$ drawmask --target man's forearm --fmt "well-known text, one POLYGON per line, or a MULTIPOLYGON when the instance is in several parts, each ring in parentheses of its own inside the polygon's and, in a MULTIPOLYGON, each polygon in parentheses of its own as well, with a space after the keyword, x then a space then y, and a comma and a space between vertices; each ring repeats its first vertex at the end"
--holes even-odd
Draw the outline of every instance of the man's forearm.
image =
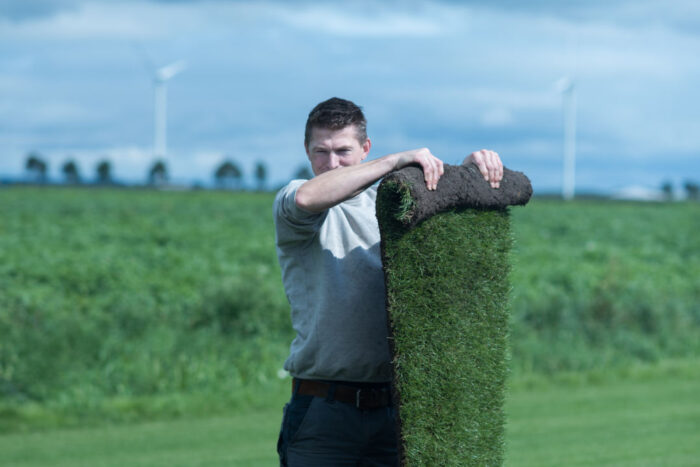
POLYGON ((375 160, 355 165, 334 169, 316 176, 302 185, 296 192, 296 203, 300 208, 313 212, 320 212, 330 208, 358 194, 387 174, 398 167, 400 159, 400 154, 391 154, 375 160))

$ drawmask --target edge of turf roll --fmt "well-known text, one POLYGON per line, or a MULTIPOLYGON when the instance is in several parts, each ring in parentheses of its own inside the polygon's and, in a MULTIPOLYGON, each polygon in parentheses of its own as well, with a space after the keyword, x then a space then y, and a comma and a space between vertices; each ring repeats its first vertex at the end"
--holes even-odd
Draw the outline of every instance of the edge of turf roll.
POLYGON ((402 465, 501 465, 503 457, 504 421, 503 407, 506 371, 507 304, 510 287, 508 280, 508 255, 511 245, 508 205, 526 205, 532 193, 530 182, 524 174, 505 169, 500 189, 492 189, 475 166, 447 166, 435 192, 427 191, 420 168, 408 167, 390 174, 379 185, 377 197, 377 214, 381 235, 381 249, 387 295, 386 299, 393 372, 393 399, 398 411, 399 452, 402 465))

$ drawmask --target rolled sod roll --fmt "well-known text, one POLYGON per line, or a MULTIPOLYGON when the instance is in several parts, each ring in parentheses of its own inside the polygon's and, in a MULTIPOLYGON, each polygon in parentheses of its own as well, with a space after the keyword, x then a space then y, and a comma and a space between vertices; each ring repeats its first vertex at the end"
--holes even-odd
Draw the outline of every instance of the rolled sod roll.
POLYGON ((504 448, 504 397, 506 374, 506 344, 508 327, 509 253, 511 245, 508 206, 527 204, 533 191, 530 182, 524 174, 506 169, 499 189, 492 189, 474 165, 446 167, 435 191, 427 191, 420 167, 408 167, 387 175, 378 187, 377 214, 381 235, 381 248, 386 287, 390 345, 393 357, 393 399, 398 411, 400 458, 404 466, 489 466, 502 464, 504 448))

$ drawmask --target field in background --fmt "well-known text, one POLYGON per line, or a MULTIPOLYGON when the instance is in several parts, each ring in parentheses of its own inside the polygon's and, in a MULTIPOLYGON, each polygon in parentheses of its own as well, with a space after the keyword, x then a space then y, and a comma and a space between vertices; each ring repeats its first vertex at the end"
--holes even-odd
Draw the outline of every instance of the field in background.
MULTIPOLYGON (((267 407, 280 382, 278 374, 292 336, 274 249, 270 194, 117 190, 11 188, 0 190, 0 433, 59 426, 218 414, 267 407)), ((554 377, 564 371, 619 370, 635 364, 700 357, 700 203, 648 204, 615 202, 561 202, 534 200, 529 206, 511 210, 514 239, 511 312, 511 365, 514 381, 526 381, 531 374, 554 377)))
POLYGON ((637 361, 654 362, 662 357, 700 356, 700 210, 700 203, 647 203, 596 201, 559 202, 535 200, 525 207, 513 209, 512 226, 515 238, 511 279, 512 285, 511 316, 513 367, 516 371, 553 373, 563 370, 618 367, 637 361))
MULTIPOLYGON (((667 363, 629 368, 622 374, 609 374, 601 381, 600 374, 583 372, 561 375, 556 380, 534 377, 509 390, 506 408, 507 414, 506 467, 615 466, 696 466, 700 455, 700 445, 697 441, 700 430, 700 407, 697 403, 697 395, 700 391, 700 361, 667 363)), ((56 467, 128 466, 168 467, 202 465, 219 466, 263 467, 277 465, 275 446, 281 418, 281 405, 288 394, 288 381, 277 384, 280 393, 270 399, 270 408, 199 419, 193 418, 86 429, 64 429, 26 434, 0 435, 0 465, 19 467, 51 466, 56 467)))
POLYGON ((200 192, 176 193, 130 190, 13 189, 0 191, 0 413, 0 431, 27 424, 81 424, 85 418, 130 420, 158 416, 176 416, 182 412, 215 413, 225 408, 249 406, 276 375, 291 338, 286 299, 280 284, 271 219, 271 195, 200 192))

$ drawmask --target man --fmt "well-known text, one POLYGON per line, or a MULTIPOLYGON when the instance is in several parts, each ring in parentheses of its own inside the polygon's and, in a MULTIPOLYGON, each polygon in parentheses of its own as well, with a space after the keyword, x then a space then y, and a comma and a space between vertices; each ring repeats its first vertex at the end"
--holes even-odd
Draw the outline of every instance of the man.
MULTIPOLYGON (((384 281, 379 248, 380 237, 375 212, 376 182, 390 172, 412 164, 422 166, 428 190, 435 190, 443 170, 443 162, 425 148, 395 153, 365 163, 372 144, 366 133, 366 120, 360 108, 350 101, 332 98, 317 105, 309 114, 305 134, 305 148, 315 176, 310 180, 294 180, 279 191, 274 203, 277 251, 285 290, 291 306, 292 325, 297 333, 284 366, 293 377, 291 400, 285 407, 278 447, 281 466, 315 466, 397 465, 397 435, 395 431, 395 412, 390 399, 391 370, 386 318, 384 281)), ((498 188, 503 172, 501 161, 495 152, 482 150, 471 154, 466 160, 475 162, 492 188, 498 188)))

